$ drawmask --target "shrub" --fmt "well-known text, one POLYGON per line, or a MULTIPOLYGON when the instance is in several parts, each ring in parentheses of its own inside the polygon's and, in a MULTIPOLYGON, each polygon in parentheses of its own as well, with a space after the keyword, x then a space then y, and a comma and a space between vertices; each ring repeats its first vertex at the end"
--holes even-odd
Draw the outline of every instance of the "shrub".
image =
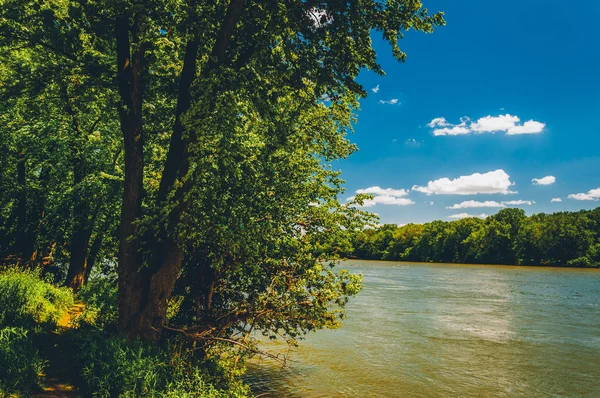
POLYGON ((594 265, 590 259, 586 256, 582 256, 584 257, 580 257, 573 259, 569 260, 567 263, 568 266, 583 267, 591 267, 594 265))
POLYGON ((72 291, 67 288, 60 288, 50 284, 41 279, 39 273, 28 271, 21 271, 10 269, 0 274, 0 320, 0 326, 17 326, 30 327, 36 324, 43 325, 52 325, 56 326, 60 319, 68 315, 69 309, 73 306, 74 300, 72 291))
POLYGON ((102 329, 115 329, 118 321, 118 290, 117 283, 108 279, 102 278, 98 278, 91 281, 87 284, 78 292, 77 297, 85 303, 85 308, 80 320, 102 329))
POLYGON ((146 345, 140 342, 129 342, 122 338, 108 335, 96 329, 83 328, 71 333, 73 353, 72 361, 76 369, 81 369, 80 380, 88 395, 96 397, 216 397, 243 397, 248 395, 248 389, 240 383, 233 382, 223 385, 218 388, 214 386, 215 378, 202 371, 203 367, 194 359, 188 350, 186 355, 175 351, 176 343, 167 344, 168 349, 146 345))
POLYGON ((45 365, 45 361, 41 359, 33 340, 34 336, 28 331, 22 328, 12 327, 5 327, 0 330, 0 396, 12 396, 27 395, 35 389, 40 386, 40 376, 43 372, 45 365))

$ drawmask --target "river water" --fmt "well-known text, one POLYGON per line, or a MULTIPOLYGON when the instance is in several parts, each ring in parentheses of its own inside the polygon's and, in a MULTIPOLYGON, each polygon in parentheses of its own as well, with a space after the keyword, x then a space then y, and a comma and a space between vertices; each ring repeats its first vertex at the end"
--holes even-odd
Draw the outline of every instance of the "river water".
MULTIPOLYGON (((369 261, 347 261, 341 266, 364 275, 364 289, 347 307, 348 318, 341 329, 320 331, 310 335, 289 356, 292 366, 284 369, 270 360, 258 360, 249 366, 248 380, 256 393, 266 397, 476 397, 514 396, 535 397, 600 397, 600 270, 533 267, 401 263, 369 261)), ((284 346, 270 345, 269 350, 282 350, 284 346)))

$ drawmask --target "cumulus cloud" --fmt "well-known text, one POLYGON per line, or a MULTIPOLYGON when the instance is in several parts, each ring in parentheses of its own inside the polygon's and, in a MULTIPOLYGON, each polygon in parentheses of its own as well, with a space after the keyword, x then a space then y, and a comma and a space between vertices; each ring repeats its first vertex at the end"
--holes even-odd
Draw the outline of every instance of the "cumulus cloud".
POLYGON ((568 198, 576 200, 585 201, 591 200, 595 201, 600 200, 600 188, 596 188, 591 190, 586 193, 582 193, 572 194, 568 195, 568 198))
POLYGON ((504 205, 513 206, 526 205, 530 205, 535 204, 535 201, 521 200, 515 200, 511 201, 505 201, 501 203, 504 205))
POLYGON ((428 182, 427 186, 413 186, 412 189, 429 195, 434 194, 449 194, 462 195, 485 194, 510 194, 515 192, 509 190, 510 186, 515 185, 510 180, 510 176, 500 168, 498 170, 485 173, 477 173, 467 176, 461 176, 455 179, 443 178, 428 182))
POLYGON ((387 104, 394 105, 399 104, 399 100, 397 99, 391 99, 389 100, 381 100, 380 99, 379 104, 387 104))
POLYGON ((379 89, 380 89, 380 85, 378 85, 370 90, 374 93, 378 93, 379 89))
MULTIPOLYGON (((403 206, 410 205, 414 204, 415 202, 407 198, 400 198, 387 195, 379 195, 381 196, 376 196, 372 199, 367 199, 363 201, 363 205, 360 207, 372 207, 376 205, 376 204, 391 205, 403 206)), ((347 199, 347 201, 354 200, 354 196, 347 199)))
POLYGON ((467 117, 462 118, 460 124, 451 124, 443 117, 433 119, 428 125, 432 129, 435 136, 452 135, 464 135, 472 133, 484 133, 503 132, 507 135, 532 134, 541 133, 545 127, 545 124, 534 120, 530 120, 520 125, 520 117, 508 114, 495 116, 488 115, 473 122, 467 117))
POLYGON ((387 188, 385 189, 378 186, 373 186, 371 187, 357 190, 356 193, 361 194, 365 194, 386 195, 396 197, 402 197, 408 195, 409 191, 404 189, 397 189, 387 188))
POLYGON ((476 208, 501 208, 506 206, 503 203, 495 201, 478 201, 471 200, 467 201, 464 201, 458 204, 453 204, 455 205, 445 208, 449 209, 453 209, 476 208))
MULTIPOLYGON (((415 202, 410 199, 403 197, 408 195, 409 190, 402 189, 382 188, 378 186, 374 186, 364 189, 360 189, 355 192, 358 194, 371 194, 376 195, 371 199, 367 199, 363 201, 362 207, 371 207, 377 204, 402 206, 415 204, 415 202)), ((347 198, 347 201, 355 200, 354 196, 347 198)))
POLYGON ((415 202, 407 198, 400 198, 392 196, 386 195, 382 195, 378 196, 375 196, 373 200, 376 203, 387 205, 400 205, 398 206, 411 205, 415 203, 415 202))
POLYGON ((473 215, 466 213, 457 213, 459 214, 454 214, 447 217, 453 219, 473 218, 479 218, 484 219, 488 217, 488 215, 487 214, 473 215))
POLYGON ((486 132, 507 131, 515 126, 519 122, 519 118, 517 116, 513 116, 509 114, 504 115, 500 115, 495 117, 490 115, 479 119, 475 122, 471 124, 471 130, 475 132, 481 133, 486 132))
POLYGON ((499 202, 497 201, 480 201, 470 200, 468 201, 464 201, 449 207, 446 207, 446 209, 454 209, 477 208, 504 208, 508 206, 531 205, 535 203, 535 201, 520 200, 506 201, 499 202))
POLYGON ((550 185, 556 182, 556 178, 553 176, 544 176, 546 177, 538 178, 534 178, 531 180, 534 185, 550 185))
POLYGON ((552 198, 550 202, 552 203, 557 202, 562 202, 562 199, 560 198, 552 198))
POLYGON ((459 125, 435 129, 433 132, 434 136, 438 136, 451 135, 449 136, 464 135, 468 134, 471 132, 464 122, 459 125))
POLYGON ((450 125, 444 117, 440 117, 438 118, 434 118, 431 122, 426 125, 431 128, 440 127, 444 127, 450 125))
POLYGON ((543 123, 532 120, 526 122, 522 125, 519 125, 509 128, 506 134, 508 135, 531 134, 537 134, 542 132, 546 125, 543 123))

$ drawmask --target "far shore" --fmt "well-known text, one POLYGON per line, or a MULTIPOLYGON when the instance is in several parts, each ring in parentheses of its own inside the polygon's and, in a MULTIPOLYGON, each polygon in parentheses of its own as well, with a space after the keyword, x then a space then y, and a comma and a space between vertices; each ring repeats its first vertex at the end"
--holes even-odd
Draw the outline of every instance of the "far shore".
POLYGON ((348 257, 340 260, 343 261, 359 261, 378 262, 401 263, 411 264, 430 265, 454 265, 477 266, 492 266, 511 267, 528 268, 532 267, 543 268, 558 268, 581 269, 585 269, 600 270, 600 266, 578 266, 564 265, 542 264, 531 265, 517 264, 503 264, 481 263, 460 263, 444 262, 422 261, 395 260, 375 259, 370 259, 352 258, 348 257))

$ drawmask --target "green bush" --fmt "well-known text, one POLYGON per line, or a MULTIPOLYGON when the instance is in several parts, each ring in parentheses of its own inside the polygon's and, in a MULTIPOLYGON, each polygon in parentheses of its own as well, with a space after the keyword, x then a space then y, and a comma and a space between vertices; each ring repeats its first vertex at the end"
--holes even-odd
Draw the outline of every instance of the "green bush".
POLYGON ((68 315, 69 309, 73 306, 74 298, 72 291, 67 288, 60 288, 44 281, 37 272, 21 271, 10 269, 0 274, 0 320, 0 326, 17 326, 30 327, 34 325, 56 325, 60 319, 68 315))
POLYGON ((117 283, 108 279, 99 278, 91 281, 80 290, 77 295, 78 299, 85 303, 85 308, 81 318, 83 322, 88 323, 102 329, 115 329, 118 321, 118 288, 117 283))
POLYGON ((175 350, 176 344, 166 344, 171 349, 163 349, 138 342, 131 343, 122 338, 108 335, 94 328, 83 328, 72 333, 70 337, 72 342, 74 368, 81 370, 80 379, 87 395, 97 397, 208 397, 244 397, 249 395, 248 388, 239 382, 234 381, 215 387, 218 379, 205 373, 189 352, 182 354, 175 350))
POLYGON ((593 263, 588 257, 585 256, 577 258, 568 261, 567 264, 568 266, 583 267, 591 267, 595 265, 593 263))
POLYGON ((38 351, 35 347, 34 337, 31 332, 22 328, 12 327, 0 328, 0 396, 12 396, 27 395, 40 386, 40 376, 43 372, 45 366, 45 362, 40 356, 38 351))

